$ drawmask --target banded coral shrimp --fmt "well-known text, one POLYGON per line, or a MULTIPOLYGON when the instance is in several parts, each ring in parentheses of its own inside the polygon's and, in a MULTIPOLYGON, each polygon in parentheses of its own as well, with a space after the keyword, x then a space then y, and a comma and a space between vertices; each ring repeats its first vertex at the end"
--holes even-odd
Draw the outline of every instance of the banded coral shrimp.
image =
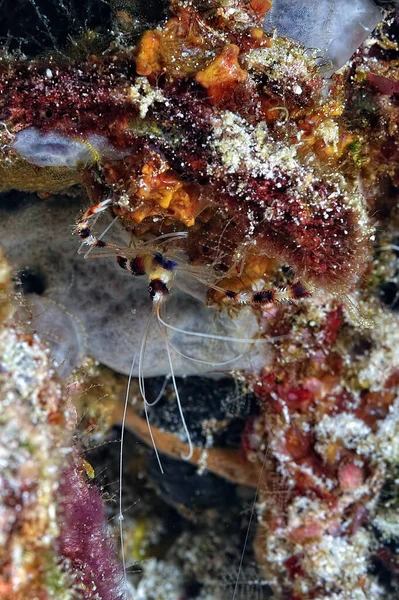
MULTIPOLYGON (((206 360, 182 353, 169 339, 168 332, 174 332, 201 340, 210 340, 244 345, 248 347, 273 343, 280 338, 260 337, 236 337, 201 331, 186 330, 169 322, 165 310, 170 292, 180 276, 191 279, 221 296, 225 305, 233 310, 239 307, 262 309, 285 302, 295 302, 309 297, 312 293, 299 280, 286 287, 271 286, 266 288, 260 285, 254 290, 237 291, 222 288, 217 282, 222 278, 213 270, 213 265, 197 266, 188 264, 184 248, 188 235, 187 231, 161 234, 157 237, 144 241, 134 239, 131 246, 122 246, 102 239, 115 222, 115 218, 99 236, 94 233, 93 226, 98 217, 112 207, 112 201, 107 199, 94 206, 89 208, 77 222, 76 230, 82 241, 81 253, 86 257, 114 256, 120 267, 135 277, 146 277, 148 281, 148 293, 152 303, 152 310, 147 320, 140 347, 133 359, 130 370, 124 404, 121 433, 119 511, 121 546, 123 550, 122 478, 124 433, 132 379, 135 366, 138 362, 138 379, 149 435, 161 473, 164 471, 150 423, 149 410, 157 405, 164 391, 163 385, 155 400, 150 401, 147 397, 144 374, 144 363, 149 331, 154 320, 159 330, 165 347, 169 365, 169 376, 172 382, 178 410, 188 446, 187 454, 181 454, 181 458, 189 462, 193 455, 193 445, 185 417, 175 376, 171 350, 189 360, 205 365, 210 369, 223 369, 235 363, 243 353, 226 360, 206 360)), ((240 275, 244 268, 242 264, 238 267, 234 262, 234 272, 240 275)), ((218 250, 223 242, 218 239, 218 250)), ((123 555, 123 563, 125 569, 125 559, 123 555)))

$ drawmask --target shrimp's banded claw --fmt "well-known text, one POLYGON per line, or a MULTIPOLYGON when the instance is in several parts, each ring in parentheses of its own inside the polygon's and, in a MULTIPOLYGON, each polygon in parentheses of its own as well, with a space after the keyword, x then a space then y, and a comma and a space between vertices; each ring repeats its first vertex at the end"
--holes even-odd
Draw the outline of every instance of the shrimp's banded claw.
POLYGON ((299 281, 285 288, 271 288, 263 289, 253 293, 249 293, 245 291, 241 292, 235 292, 231 290, 224 290, 225 299, 242 306, 246 305, 250 305, 257 308, 278 303, 298 301, 311 296, 311 291, 307 288, 299 281))

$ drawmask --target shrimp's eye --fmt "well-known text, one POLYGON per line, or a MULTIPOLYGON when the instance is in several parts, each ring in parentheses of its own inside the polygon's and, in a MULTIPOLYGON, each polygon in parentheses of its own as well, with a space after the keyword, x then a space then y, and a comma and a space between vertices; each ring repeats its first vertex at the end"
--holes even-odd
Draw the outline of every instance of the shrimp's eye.
POLYGON ((168 296, 169 292, 167 285, 160 279, 153 279, 148 287, 148 291, 151 299, 153 300, 157 298, 164 298, 168 296))

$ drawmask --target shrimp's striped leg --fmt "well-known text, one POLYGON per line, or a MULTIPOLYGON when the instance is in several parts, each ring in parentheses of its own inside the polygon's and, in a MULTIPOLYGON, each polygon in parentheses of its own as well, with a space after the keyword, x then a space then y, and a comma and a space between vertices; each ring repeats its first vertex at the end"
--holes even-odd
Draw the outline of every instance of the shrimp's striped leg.
POLYGON ((93 217, 97 216, 108 208, 112 201, 111 199, 107 199, 91 207, 84 213, 77 223, 76 230, 83 243, 93 247, 101 247, 99 248, 114 246, 106 242, 93 235, 91 226, 92 226, 93 217))

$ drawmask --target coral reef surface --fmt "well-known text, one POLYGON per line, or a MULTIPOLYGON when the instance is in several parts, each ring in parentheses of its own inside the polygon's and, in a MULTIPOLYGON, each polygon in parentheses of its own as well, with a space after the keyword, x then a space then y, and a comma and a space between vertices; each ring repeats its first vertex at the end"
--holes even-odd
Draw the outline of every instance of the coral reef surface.
MULTIPOLYGON (((31 44, 3 46, 0 67, 0 231, 6 256, 0 263, 0 381, 2 482, 0 498, 1 571, 0 598, 114 600, 131 597, 149 600, 232 600, 271 597, 287 600, 374 600, 398 597, 399 336, 398 332, 399 18, 394 6, 358 0, 347 7, 342 2, 288 3, 282 0, 171 1, 168 10, 113 0, 107 12, 110 28, 84 29, 59 48, 55 39, 40 52, 31 44), (120 562, 116 559, 116 536, 120 542, 120 562)), ((33 2, 45 30, 51 19, 33 2)))

